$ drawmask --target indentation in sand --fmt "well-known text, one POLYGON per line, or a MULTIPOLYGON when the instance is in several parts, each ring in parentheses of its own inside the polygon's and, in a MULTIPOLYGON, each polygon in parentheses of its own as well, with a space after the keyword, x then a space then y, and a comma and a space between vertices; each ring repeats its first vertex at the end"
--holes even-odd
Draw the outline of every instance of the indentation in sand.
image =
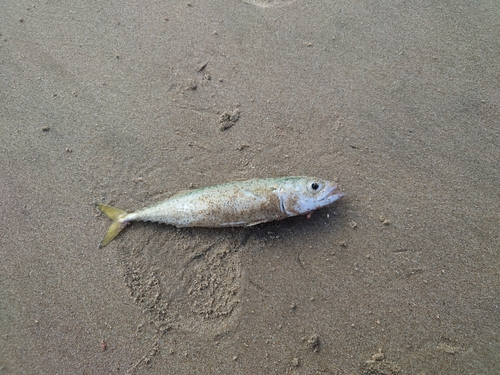
POLYGON ((218 231, 199 230, 203 233, 184 231, 160 225, 150 224, 136 224, 133 231, 127 232, 118 250, 124 271, 124 281, 132 298, 142 308, 148 319, 153 321, 156 326, 167 328, 171 327, 202 334, 211 333, 216 334, 226 330, 235 321, 239 308, 243 282, 238 241, 218 231))

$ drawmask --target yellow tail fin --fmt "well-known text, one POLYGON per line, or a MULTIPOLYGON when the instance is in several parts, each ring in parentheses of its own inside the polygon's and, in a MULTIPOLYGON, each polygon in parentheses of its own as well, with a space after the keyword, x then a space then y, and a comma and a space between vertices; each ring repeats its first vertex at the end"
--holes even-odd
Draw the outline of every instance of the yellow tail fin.
POLYGON ((114 207, 108 206, 101 204, 96 204, 97 208, 113 221, 112 225, 108 229, 104 237, 99 246, 99 248, 102 248, 108 244, 127 226, 128 222, 124 222, 118 221, 128 214, 124 211, 114 207))

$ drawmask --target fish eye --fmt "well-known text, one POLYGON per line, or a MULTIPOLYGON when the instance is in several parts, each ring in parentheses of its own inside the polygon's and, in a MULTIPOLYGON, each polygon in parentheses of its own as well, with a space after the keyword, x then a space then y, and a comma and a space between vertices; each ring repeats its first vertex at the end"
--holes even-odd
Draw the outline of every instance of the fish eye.
POLYGON ((312 181, 307 184, 307 189, 310 193, 315 194, 322 190, 322 183, 318 181, 312 181))

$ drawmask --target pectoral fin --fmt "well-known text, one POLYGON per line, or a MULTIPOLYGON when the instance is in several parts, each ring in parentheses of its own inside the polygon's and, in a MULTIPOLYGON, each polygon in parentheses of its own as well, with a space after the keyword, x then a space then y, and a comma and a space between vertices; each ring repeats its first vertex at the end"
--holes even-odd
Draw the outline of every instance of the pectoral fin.
POLYGON ((249 223, 244 226, 251 227, 249 226, 254 226, 259 224, 267 222, 269 220, 260 220, 262 221, 257 221, 250 223, 249 223))

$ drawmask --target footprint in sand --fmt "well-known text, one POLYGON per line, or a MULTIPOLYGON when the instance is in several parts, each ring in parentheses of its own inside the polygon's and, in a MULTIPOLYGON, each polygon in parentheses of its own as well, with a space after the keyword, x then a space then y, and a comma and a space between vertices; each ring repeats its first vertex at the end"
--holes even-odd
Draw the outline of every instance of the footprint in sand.
POLYGON ((194 231, 174 229, 159 225, 139 224, 143 227, 127 232, 118 251, 124 271, 124 280, 131 296, 149 318, 159 327, 170 327, 202 334, 217 334, 230 328, 237 319, 243 287, 243 281, 238 241, 223 231, 211 230, 202 230, 194 231), (136 237, 137 232, 143 233, 136 237))

